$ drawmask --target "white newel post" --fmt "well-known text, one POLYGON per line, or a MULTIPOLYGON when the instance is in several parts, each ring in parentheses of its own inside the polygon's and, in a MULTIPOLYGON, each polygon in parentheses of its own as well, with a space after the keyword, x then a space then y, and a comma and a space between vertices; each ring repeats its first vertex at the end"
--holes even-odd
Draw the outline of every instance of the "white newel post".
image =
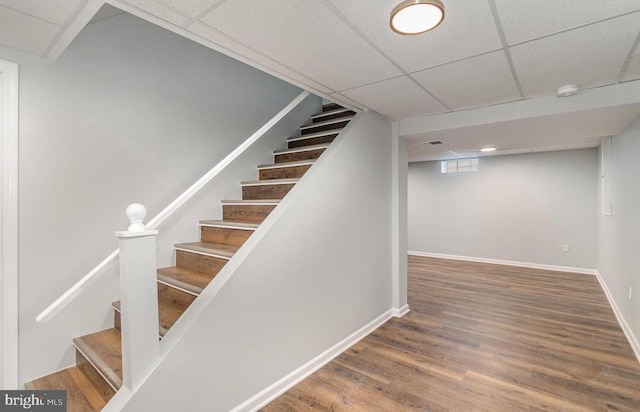
POLYGON ((159 334, 156 259, 156 230, 147 230, 143 222, 147 212, 145 207, 140 204, 131 204, 126 208, 126 213, 131 223, 126 231, 115 232, 119 239, 120 271, 121 322, 123 385, 132 390, 137 389, 155 366, 159 358, 159 334))

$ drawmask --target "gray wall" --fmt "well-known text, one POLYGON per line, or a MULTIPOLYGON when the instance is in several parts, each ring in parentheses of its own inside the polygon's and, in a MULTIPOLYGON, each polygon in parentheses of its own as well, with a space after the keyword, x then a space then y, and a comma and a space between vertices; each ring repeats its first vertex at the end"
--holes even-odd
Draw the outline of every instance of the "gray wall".
MULTIPOLYGON (((81 297, 46 325, 37 324, 34 319, 37 314, 118 246, 113 231, 125 229, 127 223, 123 211, 128 203, 143 202, 153 216, 300 93, 299 89, 220 54, 129 15, 121 15, 87 27, 56 62, 52 63, 0 50, 0 58, 20 62, 20 130, 19 241, 20 255, 20 360, 21 382, 49 373, 73 363, 72 337, 112 325, 110 302, 117 297, 116 270, 110 270, 81 297)), ((211 212, 219 213, 217 204, 210 204, 211 212)))
POLYGON ((628 127, 626 131, 612 139, 611 168, 609 175, 612 179, 612 197, 613 207, 611 216, 606 216, 600 213, 600 202, 598 202, 598 270, 622 316, 634 334, 636 349, 640 354, 638 343, 640 339, 640 183, 640 117, 628 127), (628 289, 630 285, 633 289, 633 298, 631 303, 628 299, 628 289))
POLYGON ((480 158, 478 173, 440 174, 440 162, 427 162, 409 163, 408 190, 409 251, 433 253, 592 269, 596 268, 596 215, 597 149, 578 150, 480 158), (569 253, 562 252, 562 244, 569 244, 569 253))
MULTIPOLYGON (((390 123, 370 113, 361 113, 271 215, 243 247, 253 247, 201 314, 123 410, 128 411, 157 411, 198 410, 227 411, 296 369, 392 308, 391 227, 391 164, 392 152, 390 123)), ((225 275, 222 271, 202 294, 207 295, 225 275)), ((243 254, 242 248, 227 266, 243 254)))

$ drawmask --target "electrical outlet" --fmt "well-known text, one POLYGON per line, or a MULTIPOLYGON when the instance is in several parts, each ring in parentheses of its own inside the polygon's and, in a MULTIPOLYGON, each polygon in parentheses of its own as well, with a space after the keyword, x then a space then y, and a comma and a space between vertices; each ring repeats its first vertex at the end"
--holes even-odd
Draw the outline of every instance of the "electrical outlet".
POLYGON ((569 250, 569 245, 567 244, 563 244, 562 247, 562 251, 564 252, 568 252, 569 250))
POLYGON ((628 291, 628 299, 630 303, 632 300, 632 288, 633 287, 629 286, 628 291))

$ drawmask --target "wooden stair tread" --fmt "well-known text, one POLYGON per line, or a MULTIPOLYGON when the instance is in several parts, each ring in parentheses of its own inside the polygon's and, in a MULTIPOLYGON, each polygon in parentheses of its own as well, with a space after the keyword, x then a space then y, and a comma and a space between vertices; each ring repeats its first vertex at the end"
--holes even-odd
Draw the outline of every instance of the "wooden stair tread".
POLYGON ((321 143, 323 144, 312 145, 295 148, 286 149, 278 150, 273 152, 274 155, 278 155, 296 153, 300 152, 318 150, 325 149, 329 147, 330 143, 321 143))
POLYGON ((227 205, 246 205, 250 204, 265 205, 277 205, 282 199, 262 199, 248 200, 242 199, 240 200, 222 200, 221 203, 227 205))
POLYGON ((158 280, 162 282, 190 292, 199 295, 212 279, 211 276, 185 268, 173 266, 174 267, 167 267, 158 269, 158 280))
POLYGON ((214 227, 223 228, 235 229, 246 230, 254 230, 258 228, 259 224, 255 223, 245 222, 241 222, 222 220, 201 220, 199 223, 200 226, 214 227))
POLYGON ((331 102, 331 103, 324 104, 322 107, 322 112, 324 113, 338 109, 342 109, 344 107, 336 103, 331 102))
MULTIPOLYGON (((159 334, 162 338, 175 323, 182 314, 183 310, 177 306, 171 305, 162 301, 158 301, 159 323, 159 334)), ((117 311, 121 313, 121 305, 120 301, 112 302, 112 307, 117 311)))
POLYGON ((339 134, 344 128, 345 127, 341 127, 339 128, 313 133, 303 135, 299 136, 295 136, 287 138, 287 142, 292 142, 294 141, 310 139, 320 137, 339 134))
POLYGON ((177 244, 173 247, 177 250, 181 250, 189 252, 201 253, 202 254, 213 255, 224 258, 231 258, 237 251, 240 247, 220 244, 201 242, 190 242, 188 243, 183 243, 177 244))
POLYGON ((340 113, 352 112, 352 110, 346 108, 340 107, 340 108, 316 114, 311 116, 311 119, 315 119, 318 118, 332 115, 340 113))
POLYGON ((288 178, 284 179, 275 179, 263 180, 245 181, 241 182, 241 186, 251 186, 270 185, 293 184, 297 183, 301 179, 297 178, 288 178))
POLYGON ((310 160, 304 160, 287 162, 277 163, 266 164, 257 166, 258 170, 273 169, 301 166, 312 165, 315 163, 315 158, 310 160))
POLYGON ((116 392, 122 385, 122 359, 121 338, 120 331, 114 328, 109 329, 87 335, 73 339, 73 343, 77 350, 81 352, 85 358, 91 362, 94 366, 112 387, 116 392))
MULTIPOLYGON (((301 127, 300 130, 306 130, 315 128, 332 124, 337 123, 339 123, 351 120, 356 116, 352 114, 350 114, 339 118, 333 119, 331 119, 324 121, 301 127)), ((325 116, 327 115, 325 112, 325 116)))
POLYGON ((106 404, 105 400, 101 397, 98 391, 85 375, 82 373, 78 367, 74 366, 34 380, 24 385, 27 390, 67 390, 67 398, 68 412, 77 412, 100 411, 106 404))

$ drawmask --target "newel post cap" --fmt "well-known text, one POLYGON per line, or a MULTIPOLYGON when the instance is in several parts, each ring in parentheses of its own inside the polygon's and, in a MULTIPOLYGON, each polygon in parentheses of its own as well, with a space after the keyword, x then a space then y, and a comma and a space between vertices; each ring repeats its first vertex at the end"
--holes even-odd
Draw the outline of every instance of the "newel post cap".
POLYGON ((139 203, 135 203, 128 205, 125 212, 130 223, 128 227, 127 231, 122 231, 116 232, 116 235, 120 237, 126 237, 149 236, 158 234, 158 230, 147 230, 144 221, 147 214, 147 210, 145 206, 139 203))
POLYGON ((130 222, 128 229, 129 232, 141 232, 146 230, 144 219, 147 214, 147 210, 145 206, 139 203, 133 203, 127 207, 125 212, 130 222))

